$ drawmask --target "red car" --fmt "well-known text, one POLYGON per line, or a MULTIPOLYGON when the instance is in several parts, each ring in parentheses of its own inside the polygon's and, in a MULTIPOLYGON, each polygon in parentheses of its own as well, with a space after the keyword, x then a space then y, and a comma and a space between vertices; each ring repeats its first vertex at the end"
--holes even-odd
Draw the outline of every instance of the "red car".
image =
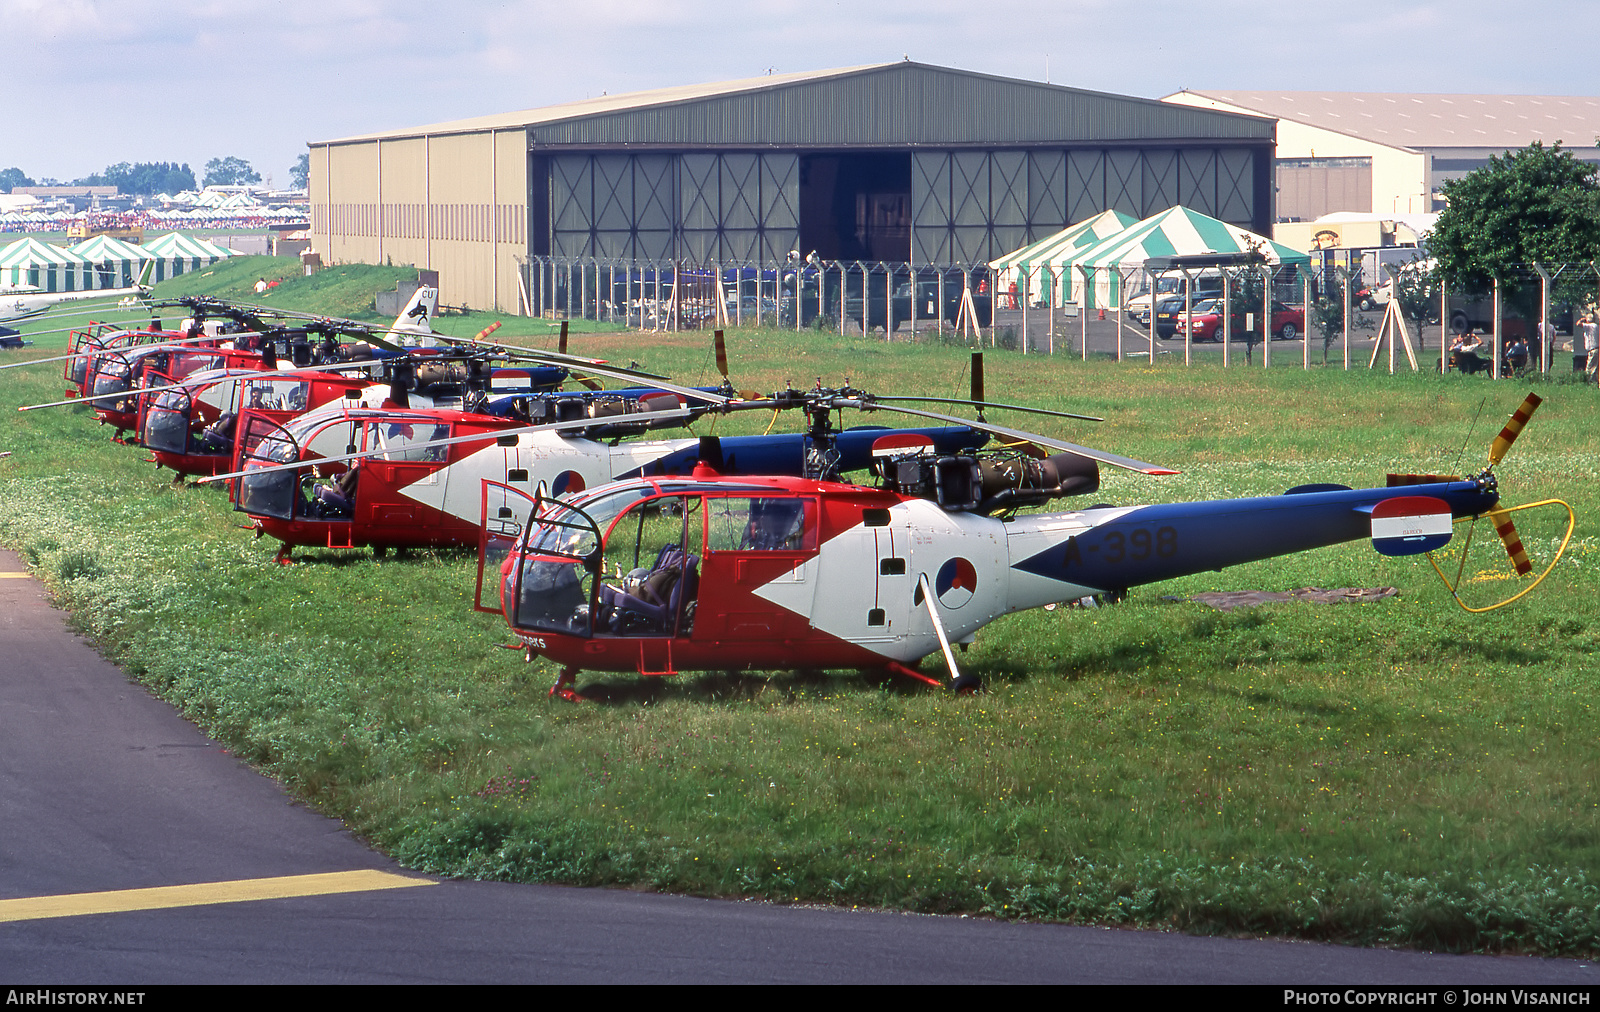
MULTIPOLYGON (((1192 312, 1194 332, 1192 337, 1197 341, 1221 341, 1222 300, 1204 300, 1193 304, 1192 312)), ((1283 340, 1294 340, 1305 332, 1304 308, 1274 302, 1271 329, 1274 337, 1283 340)), ((1246 315, 1250 310, 1235 303, 1232 307, 1231 339, 1244 341, 1246 330, 1246 315)), ((1175 321, 1177 336, 1182 336, 1186 329, 1186 318, 1180 310, 1175 321)))

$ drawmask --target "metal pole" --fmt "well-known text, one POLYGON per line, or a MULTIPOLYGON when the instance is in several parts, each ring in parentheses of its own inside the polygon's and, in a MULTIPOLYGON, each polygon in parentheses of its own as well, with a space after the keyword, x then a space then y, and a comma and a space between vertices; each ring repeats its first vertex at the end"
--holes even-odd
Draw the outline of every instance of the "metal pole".
POLYGON ((1263 281, 1263 355, 1263 368, 1270 368, 1270 352, 1272 335, 1272 316, 1271 309, 1273 294, 1274 269, 1269 266, 1261 265, 1258 269, 1263 281))
MULTIPOLYGON (((1184 301, 1185 319, 1185 365, 1189 367, 1192 363, 1192 334, 1193 318, 1192 309, 1193 287, 1192 277, 1188 269, 1183 269, 1179 271, 1183 279, 1185 295, 1184 301)), ((1157 326, 1157 319, 1152 301, 1152 331, 1157 326)))
POLYGON ((1347 372, 1350 367, 1350 325, 1351 297, 1350 286, 1351 274, 1348 265, 1336 268, 1336 272, 1342 283, 1343 311, 1343 342, 1344 368, 1347 372))
POLYGON ((1296 269, 1302 280, 1302 305, 1303 309, 1302 322, 1303 358, 1303 368, 1308 371, 1310 364, 1310 345, 1309 336, 1310 308, 1310 299, 1312 276, 1308 270, 1297 265, 1296 269))
POLYGON ((1234 279, 1233 272, 1225 268, 1222 272, 1223 276, 1223 311, 1222 320, 1223 364, 1225 369, 1230 367, 1231 335, 1231 290, 1234 279))
POLYGON ((1494 312, 1493 327, 1493 353, 1494 357, 1492 378, 1497 379, 1501 378, 1502 332, 1501 315, 1502 311, 1500 291, 1500 279, 1496 276, 1493 280, 1493 308, 1494 312))
POLYGON ((1539 328, 1540 358, 1540 371, 1546 374, 1549 370, 1549 347, 1553 342, 1554 328, 1549 323, 1549 311, 1551 275, 1543 266, 1536 262, 1532 265, 1541 278, 1541 307, 1539 328))
POLYGON ((1047 346, 1047 353, 1053 356, 1053 345, 1056 304, 1059 298, 1059 289, 1060 285, 1059 271, 1052 266, 1049 270, 1051 280, 1049 294, 1047 298, 1048 307, 1047 320, 1048 331, 1047 346))
POLYGON ((1448 292, 1445 284, 1441 279, 1440 286, 1440 325, 1441 329, 1440 346, 1440 371, 1443 376, 1446 372, 1448 367, 1448 347, 1449 343, 1446 339, 1448 332, 1448 292))
POLYGON ((1125 309, 1127 285, 1127 276, 1123 275, 1120 267, 1113 267, 1117 272, 1119 282, 1118 303, 1117 334, 1117 361, 1121 362, 1123 358, 1123 330, 1125 323, 1125 309))
POLYGON ((1157 318, 1156 311, 1156 300, 1158 279, 1163 272, 1157 272, 1150 277, 1150 322, 1148 334, 1149 352, 1148 362, 1154 366, 1157 318))
POLYGON ((1029 283, 1031 279, 1031 268, 1023 269, 1018 268, 1021 279, 1018 296, 1022 314, 1021 327, 1021 347, 1023 355, 1027 353, 1029 341, 1027 308, 1029 303, 1028 296, 1029 283))

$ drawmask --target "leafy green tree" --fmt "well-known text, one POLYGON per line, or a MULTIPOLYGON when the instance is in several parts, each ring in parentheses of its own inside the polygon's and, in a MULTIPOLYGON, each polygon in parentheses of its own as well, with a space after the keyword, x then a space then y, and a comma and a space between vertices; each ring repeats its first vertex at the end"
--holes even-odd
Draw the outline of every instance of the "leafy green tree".
POLYGON ((299 156, 295 163, 290 170, 291 186, 296 189, 308 189, 309 179, 309 153, 303 152, 299 156))
MULTIPOLYGON (((1548 149, 1538 142, 1525 149, 1491 157, 1489 164, 1443 186, 1447 204, 1427 242, 1436 264, 1436 276, 1451 287, 1478 295, 1489 290, 1495 278, 1504 280, 1523 275, 1535 261, 1548 265, 1586 263, 1600 256, 1600 165, 1582 162, 1556 144, 1548 149)), ((1525 317, 1536 318, 1537 286, 1522 285, 1507 294, 1525 317)))
POLYGON ((224 158, 214 158, 207 162, 202 185, 206 186, 219 185, 241 185, 259 183, 262 177, 245 160, 232 156, 224 158))
POLYGON ((76 185, 114 185, 124 194, 147 195, 158 193, 173 193, 197 188, 193 173, 187 164, 167 163, 132 163, 122 162, 109 166, 101 172, 75 180, 76 185))
POLYGON ((34 180, 28 177, 17 167, 0 170, 0 192, 9 192, 13 187, 22 186, 32 186, 37 185, 34 180))

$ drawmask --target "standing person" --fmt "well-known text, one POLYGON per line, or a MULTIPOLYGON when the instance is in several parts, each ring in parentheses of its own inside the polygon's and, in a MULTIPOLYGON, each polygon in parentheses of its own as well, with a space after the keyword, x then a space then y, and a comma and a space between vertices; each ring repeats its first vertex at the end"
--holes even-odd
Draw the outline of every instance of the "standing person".
POLYGON ((1597 334, 1600 330, 1597 326, 1595 315, 1591 313, 1581 318, 1573 343, 1574 361, 1574 371, 1593 372, 1596 364, 1597 334))
POLYGON ((1594 316, 1585 314, 1578 318, 1578 327, 1573 327, 1573 373, 1582 373, 1589 357, 1584 350, 1595 339, 1591 336, 1595 329, 1594 316))

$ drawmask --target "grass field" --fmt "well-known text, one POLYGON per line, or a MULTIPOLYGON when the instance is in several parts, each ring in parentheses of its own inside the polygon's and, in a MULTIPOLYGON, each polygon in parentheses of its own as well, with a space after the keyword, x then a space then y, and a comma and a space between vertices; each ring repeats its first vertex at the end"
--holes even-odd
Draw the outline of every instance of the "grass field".
MULTIPOLYGON (((845 673, 696 674, 668 680, 587 675, 588 705, 547 700, 554 669, 510 651, 503 619, 470 611, 476 560, 462 553, 422 553, 405 560, 316 551, 289 569, 271 564, 272 543, 252 541, 216 490, 174 486, 133 448, 111 445, 84 409, 16 414, 16 405, 59 397, 56 369, 0 372, 0 541, 21 551, 105 653, 235 751, 413 868, 459 876, 623 886, 719 895, 1464 950, 1600 953, 1600 717, 1595 711, 1600 561, 1590 503, 1600 461, 1600 405, 1592 388, 1535 381, 1547 401, 1499 473, 1509 502, 1559 495, 1579 510, 1574 546, 1535 595, 1476 618, 1456 608, 1423 560, 1382 559, 1364 542, 1138 589, 1117 607, 1026 612, 988 626, 963 661, 988 687, 972 698, 845 673), (1397 585, 1400 596, 1368 605, 1285 604, 1229 613, 1166 598, 1208 590, 1397 585)), ((1097 499, 1120 504, 1273 493, 1303 482, 1381 483, 1384 471, 1472 472, 1527 387, 1463 377, 1146 366, 995 353, 987 361, 989 396, 1107 416, 1103 425, 1049 422, 1041 431, 1183 469, 1174 479, 1108 475, 1097 499)), ((739 387, 844 381, 879 391, 962 395, 968 351, 955 346, 749 331, 729 335, 739 387)), ((705 334, 577 336, 573 352, 641 362, 691 384, 716 378, 705 334)), ((1465 569, 1480 601, 1501 588, 1492 533, 1465 569)), ((1555 527, 1535 518, 1518 521, 1533 554, 1548 557, 1555 527)))

